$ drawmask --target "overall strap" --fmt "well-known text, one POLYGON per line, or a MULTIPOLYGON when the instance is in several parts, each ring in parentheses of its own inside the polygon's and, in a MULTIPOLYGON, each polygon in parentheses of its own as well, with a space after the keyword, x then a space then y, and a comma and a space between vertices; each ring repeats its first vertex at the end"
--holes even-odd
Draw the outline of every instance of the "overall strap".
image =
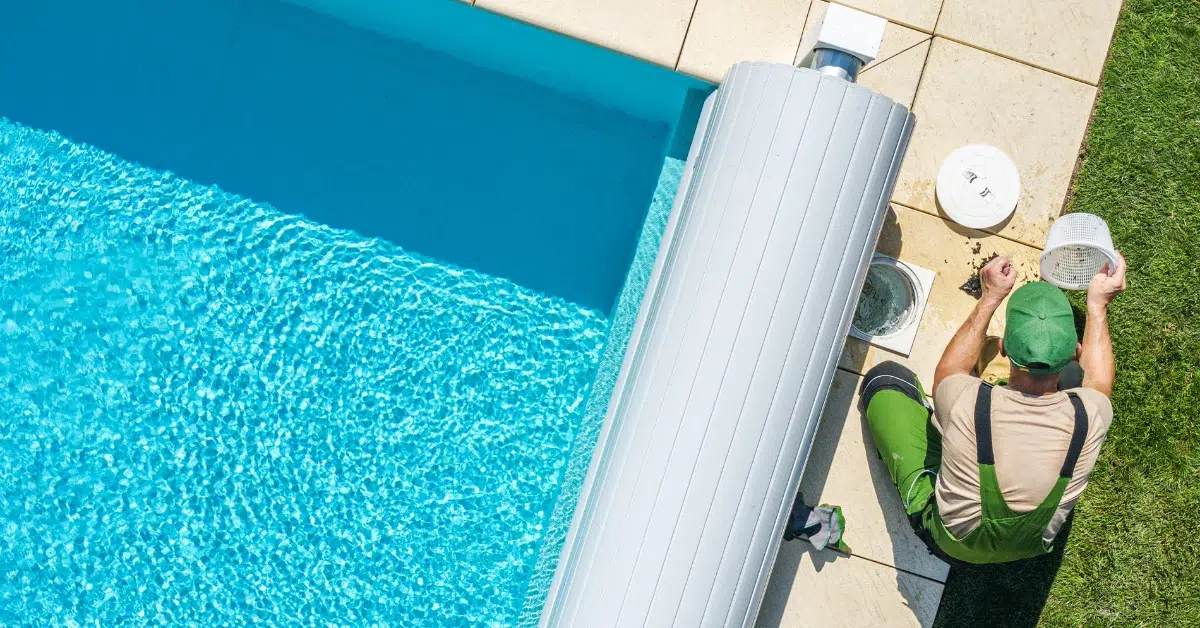
POLYGON ((982 465, 994 465, 994 459, 991 428, 991 405, 992 385, 981 380, 977 395, 974 416, 977 445, 977 462, 982 465))
POLYGON ((1065 461, 1060 472, 1060 478, 1071 478, 1080 455, 1088 432, 1088 417, 1082 401, 1076 393, 1068 392, 1067 394, 1074 410, 1074 427, 1072 437, 1065 461))

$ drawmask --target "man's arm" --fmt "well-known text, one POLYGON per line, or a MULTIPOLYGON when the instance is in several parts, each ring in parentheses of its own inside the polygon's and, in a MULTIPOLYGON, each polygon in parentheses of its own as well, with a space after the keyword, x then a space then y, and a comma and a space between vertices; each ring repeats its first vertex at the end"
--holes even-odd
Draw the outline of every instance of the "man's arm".
POLYGON ((1115 363, 1107 317, 1108 306, 1126 286, 1126 264, 1123 256, 1118 253, 1118 261, 1115 269, 1105 268, 1092 279, 1088 289, 1086 325, 1079 362, 1084 372, 1083 386, 1100 392, 1111 398, 1115 374, 1115 363))
POLYGON ((968 318, 957 331, 947 346, 935 370, 932 393, 935 394, 941 382, 948 377, 959 374, 970 374, 978 361, 986 339, 986 333, 990 320, 1005 298, 1012 290, 1015 283, 1016 273, 1007 257, 997 257, 980 269, 979 275, 983 294, 968 318))

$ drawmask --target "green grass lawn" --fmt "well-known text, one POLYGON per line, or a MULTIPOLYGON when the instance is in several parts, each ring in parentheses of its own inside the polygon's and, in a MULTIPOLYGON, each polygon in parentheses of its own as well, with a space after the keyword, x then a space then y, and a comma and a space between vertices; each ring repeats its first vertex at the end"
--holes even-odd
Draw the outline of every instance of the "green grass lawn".
POLYGON ((1027 625, 1200 626, 1200 0, 1126 0, 1101 86, 1101 96, 1085 143, 1085 160, 1075 182, 1070 210, 1094 213, 1106 218, 1129 265, 1129 288, 1113 305, 1110 318, 1118 365, 1114 394, 1115 418, 1087 490, 1076 509, 1064 551, 1025 564, 954 571, 948 583, 938 618, 938 626, 1027 625))

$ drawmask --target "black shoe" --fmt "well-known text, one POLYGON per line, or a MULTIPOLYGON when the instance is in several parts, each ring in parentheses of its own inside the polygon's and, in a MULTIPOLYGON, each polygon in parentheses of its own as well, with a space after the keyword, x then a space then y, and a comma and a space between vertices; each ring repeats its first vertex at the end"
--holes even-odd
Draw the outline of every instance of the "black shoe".
POLYGON ((898 391, 928 408, 917 377, 910 369, 898 363, 891 361, 885 361, 870 369, 865 375, 860 392, 864 409, 868 406, 873 395, 881 390, 889 389, 898 391))

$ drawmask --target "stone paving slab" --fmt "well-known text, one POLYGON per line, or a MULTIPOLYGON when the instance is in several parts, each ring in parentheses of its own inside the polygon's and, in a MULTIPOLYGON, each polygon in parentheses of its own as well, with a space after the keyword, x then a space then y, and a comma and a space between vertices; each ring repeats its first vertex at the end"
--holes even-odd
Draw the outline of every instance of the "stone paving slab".
POLYGON ((475 0, 475 6, 480 7, 609 48, 665 66, 674 68, 678 59, 696 0, 475 0))
POLYGON ((1118 0, 945 0, 936 29, 937 34, 1096 85, 1099 81, 1122 3, 1118 0))
POLYGON ((843 556, 828 550, 817 551, 804 541, 783 543, 773 569, 756 624, 757 628, 840 628, 932 626, 944 588, 943 584, 856 557, 843 556))
POLYGON ((968 143, 983 143, 997 146, 1013 159, 1020 175, 1021 195, 1012 219, 988 231, 1040 248, 1052 221, 1060 215, 1096 93, 1095 87, 945 39, 934 38, 913 107, 918 121, 892 200, 938 216, 941 211, 935 200, 935 180, 942 161, 954 150, 968 143))
POLYGON ((809 10, 810 0, 698 0, 678 66, 679 71, 718 83, 734 63, 745 60, 769 61, 790 63, 795 56, 809 10))

